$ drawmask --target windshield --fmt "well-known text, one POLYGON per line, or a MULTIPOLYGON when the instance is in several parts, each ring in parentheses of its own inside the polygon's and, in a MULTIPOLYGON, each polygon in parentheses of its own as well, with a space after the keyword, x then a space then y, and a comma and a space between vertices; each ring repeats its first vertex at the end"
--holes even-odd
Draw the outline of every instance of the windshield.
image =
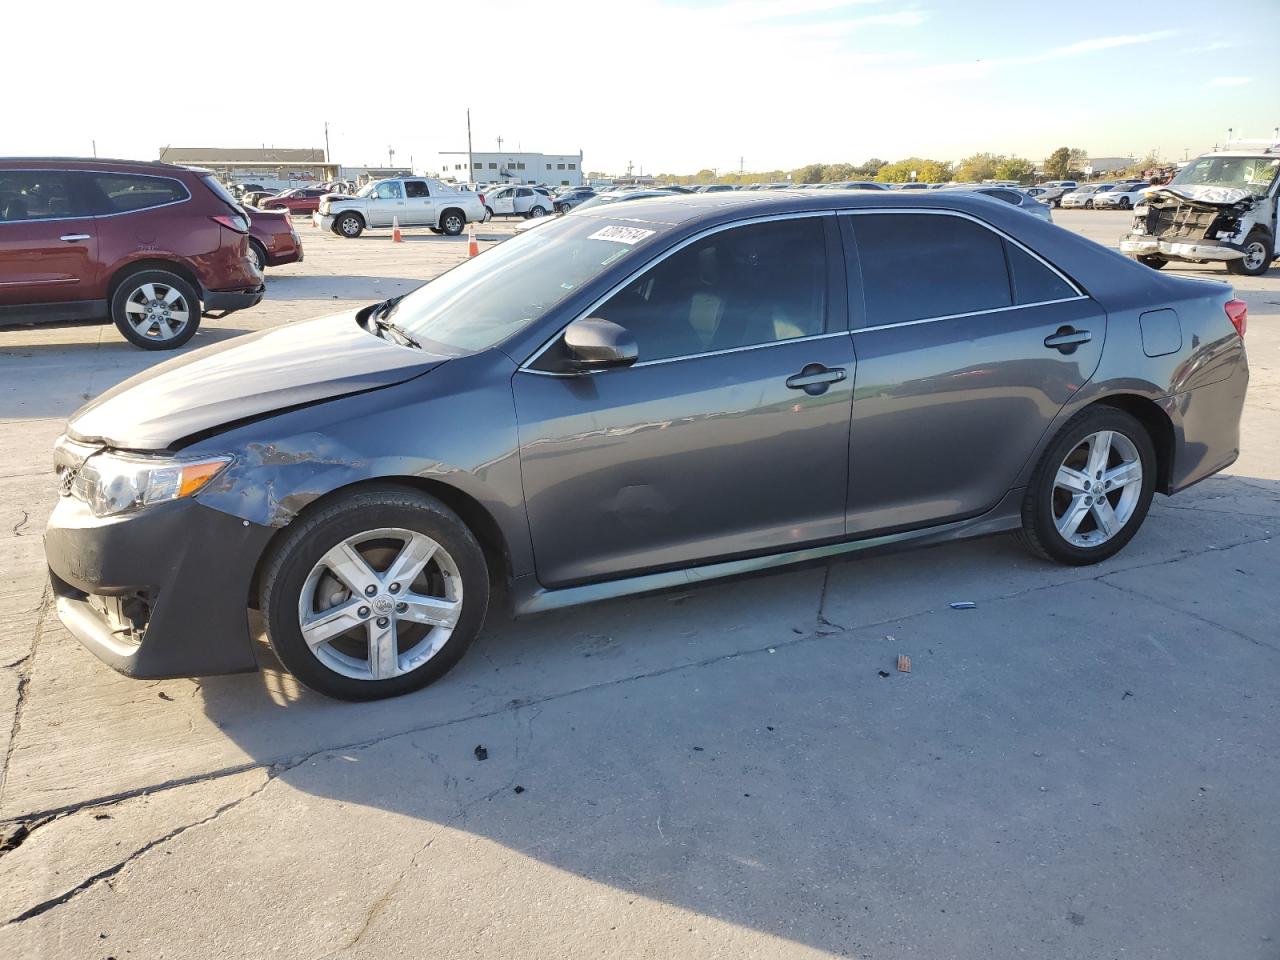
POLYGON ((564 218, 513 237, 479 256, 466 261, 404 297, 395 310, 394 321, 427 346, 446 353, 475 352, 492 347, 537 320, 560 301, 621 260, 649 247, 663 226, 603 220, 592 217, 564 218))
POLYGON ((360 188, 360 189, 355 195, 356 197, 363 198, 370 196, 380 181, 372 181, 360 188))
POLYGON ((616 202, 624 198, 620 196, 612 196, 605 194, 601 194, 593 197, 585 201, 574 208, 574 212, 585 210, 616 202))
POLYGON ((1256 197, 1264 197, 1280 172, 1280 157, 1202 157, 1195 160, 1170 181, 1169 186, 1202 185, 1241 189, 1256 197))

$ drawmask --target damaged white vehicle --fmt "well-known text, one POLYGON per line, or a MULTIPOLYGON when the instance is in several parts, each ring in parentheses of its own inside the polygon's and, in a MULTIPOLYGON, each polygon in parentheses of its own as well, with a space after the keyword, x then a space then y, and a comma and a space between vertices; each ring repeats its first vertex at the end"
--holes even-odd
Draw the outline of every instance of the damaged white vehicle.
POLYGON ((1202 155, 1182 170, 1169 184, 1151 189, 1136 207, 1131 232, 1119 241, 1121 251, 1158 270, 1171 260, 1195 262, 1224 262, 1229 272, 1253 277, 1265 273, 1277 255, 1277 190, 1280 185, 1280 143, 1263 149, 1225 151, 1202 155))

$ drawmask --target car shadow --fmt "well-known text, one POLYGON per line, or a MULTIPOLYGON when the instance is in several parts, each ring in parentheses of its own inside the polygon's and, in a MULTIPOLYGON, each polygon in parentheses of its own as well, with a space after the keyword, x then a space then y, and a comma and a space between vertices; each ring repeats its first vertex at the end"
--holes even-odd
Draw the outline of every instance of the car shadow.
MULTIPOLYGON (((1240 519, 1247 508, 1274 515, 1280 481, 1220 476, 1196 487, 1181 506, 1159 505, 1127 551, 1097 568, 1064 568, 1029 560, 1008 536, 818 565, 513 620, 494 617, 460 666, 431 688, 396 700, 365 704, 338 703, 305 690, 281 669, 260 637, 261 674, 200 680, 205 713, 256 765, 274 766, 284 784, 304 793, 453 827, 587 880, 823 950, 860 953, 858 931, 902 923, 904 935, 931 936, 989 897, 1032 895, 999 877, 1022 876, 1026 863, 1052 862, 1087 886, 1097 864, 1072 862, 1060 845, 1059 825, 1107 805, 1109 831, 1145 833, 1150 808, 1126 806, 1132 778, 1154 783, 1166 767, 1204 778, 1172 735, 1168 749, 1132 760, 1094 765, 1084 749, 1114 739, 1122 687, 1139 682, 1154 704, 1177 695, 1188 723, 1198 706, 1185 701, 1202 671, 1220 666, 1202 628, 1173 630, 1153 603, 1129 625, 1131 645, 1103 636, 1075 636, 1074 623, 1092 603, 1132 604, 1096 578, 1178 561, 1205 543, 1250 543, 1256 522, 1240 519), (1079 602, 1055 604, 1041 587, 1078 583, 1079 602), (904 649, 923 662, 914 676, 899 675, 891 664, 904 649), (1148 662, 1141 637, 1158 633, 1162 657, 1148 662), (982 613, 952 613, 947 601, 977 599, 982 613), (1021 619, 1001 620, 1001 603, 1022 603, 1021 619), (1032 769, 1047 751, 1057 772, 1032 769)), ((1202 744, 1188 731, 1192 756, 1202 744)))
POLYGON ((420 278, 394 277, 366 275, 315 275, 295 276, 275 274, 268 277, 264 299, 294 301, 359 300, 373 302, 413 290, 428 281, 420 278))

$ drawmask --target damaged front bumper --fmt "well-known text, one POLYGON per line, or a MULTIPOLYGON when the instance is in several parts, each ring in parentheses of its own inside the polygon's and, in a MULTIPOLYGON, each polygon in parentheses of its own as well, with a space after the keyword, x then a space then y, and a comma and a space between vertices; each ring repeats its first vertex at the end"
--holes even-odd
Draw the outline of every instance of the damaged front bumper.
POLYGON ((136 513, 96 518, 83 502, 71 496, 61 496, 45 530, 45 549, 58 616, 70 633, 107 664, 126 675, 144 680, 253 671, 257 666, 250 640, 247 611, 256 562, 275 531, 187 500, 154 506, 136 513))
POLYGON ((1120 241, 1119 248, 1122 253, 1133 256, 1158 256, 1168 259, 1196 261, 1228 261, 1244 257, 1243 247, 1233 243, 1205 239, 1199 240, 1174 239, 1170 240, 1138 234, 1131 234, 1120 241))

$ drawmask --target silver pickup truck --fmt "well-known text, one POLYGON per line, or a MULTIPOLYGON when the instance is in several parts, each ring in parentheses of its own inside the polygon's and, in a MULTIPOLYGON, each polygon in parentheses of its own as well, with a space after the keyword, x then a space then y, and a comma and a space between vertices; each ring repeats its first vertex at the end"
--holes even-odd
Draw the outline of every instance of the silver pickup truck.
POLYGON ((427 226, 435 232, 455 236, 461 233, 469 222, 483 222, 487 212, 478 194, 459 190, 432 178, 406 177, 371 182, 351 196, 330 195, 322 198, 315 216, 319 226, 347 238, 358 238, 367 228, 390 227, 396 222, 402 227, 427 226))

